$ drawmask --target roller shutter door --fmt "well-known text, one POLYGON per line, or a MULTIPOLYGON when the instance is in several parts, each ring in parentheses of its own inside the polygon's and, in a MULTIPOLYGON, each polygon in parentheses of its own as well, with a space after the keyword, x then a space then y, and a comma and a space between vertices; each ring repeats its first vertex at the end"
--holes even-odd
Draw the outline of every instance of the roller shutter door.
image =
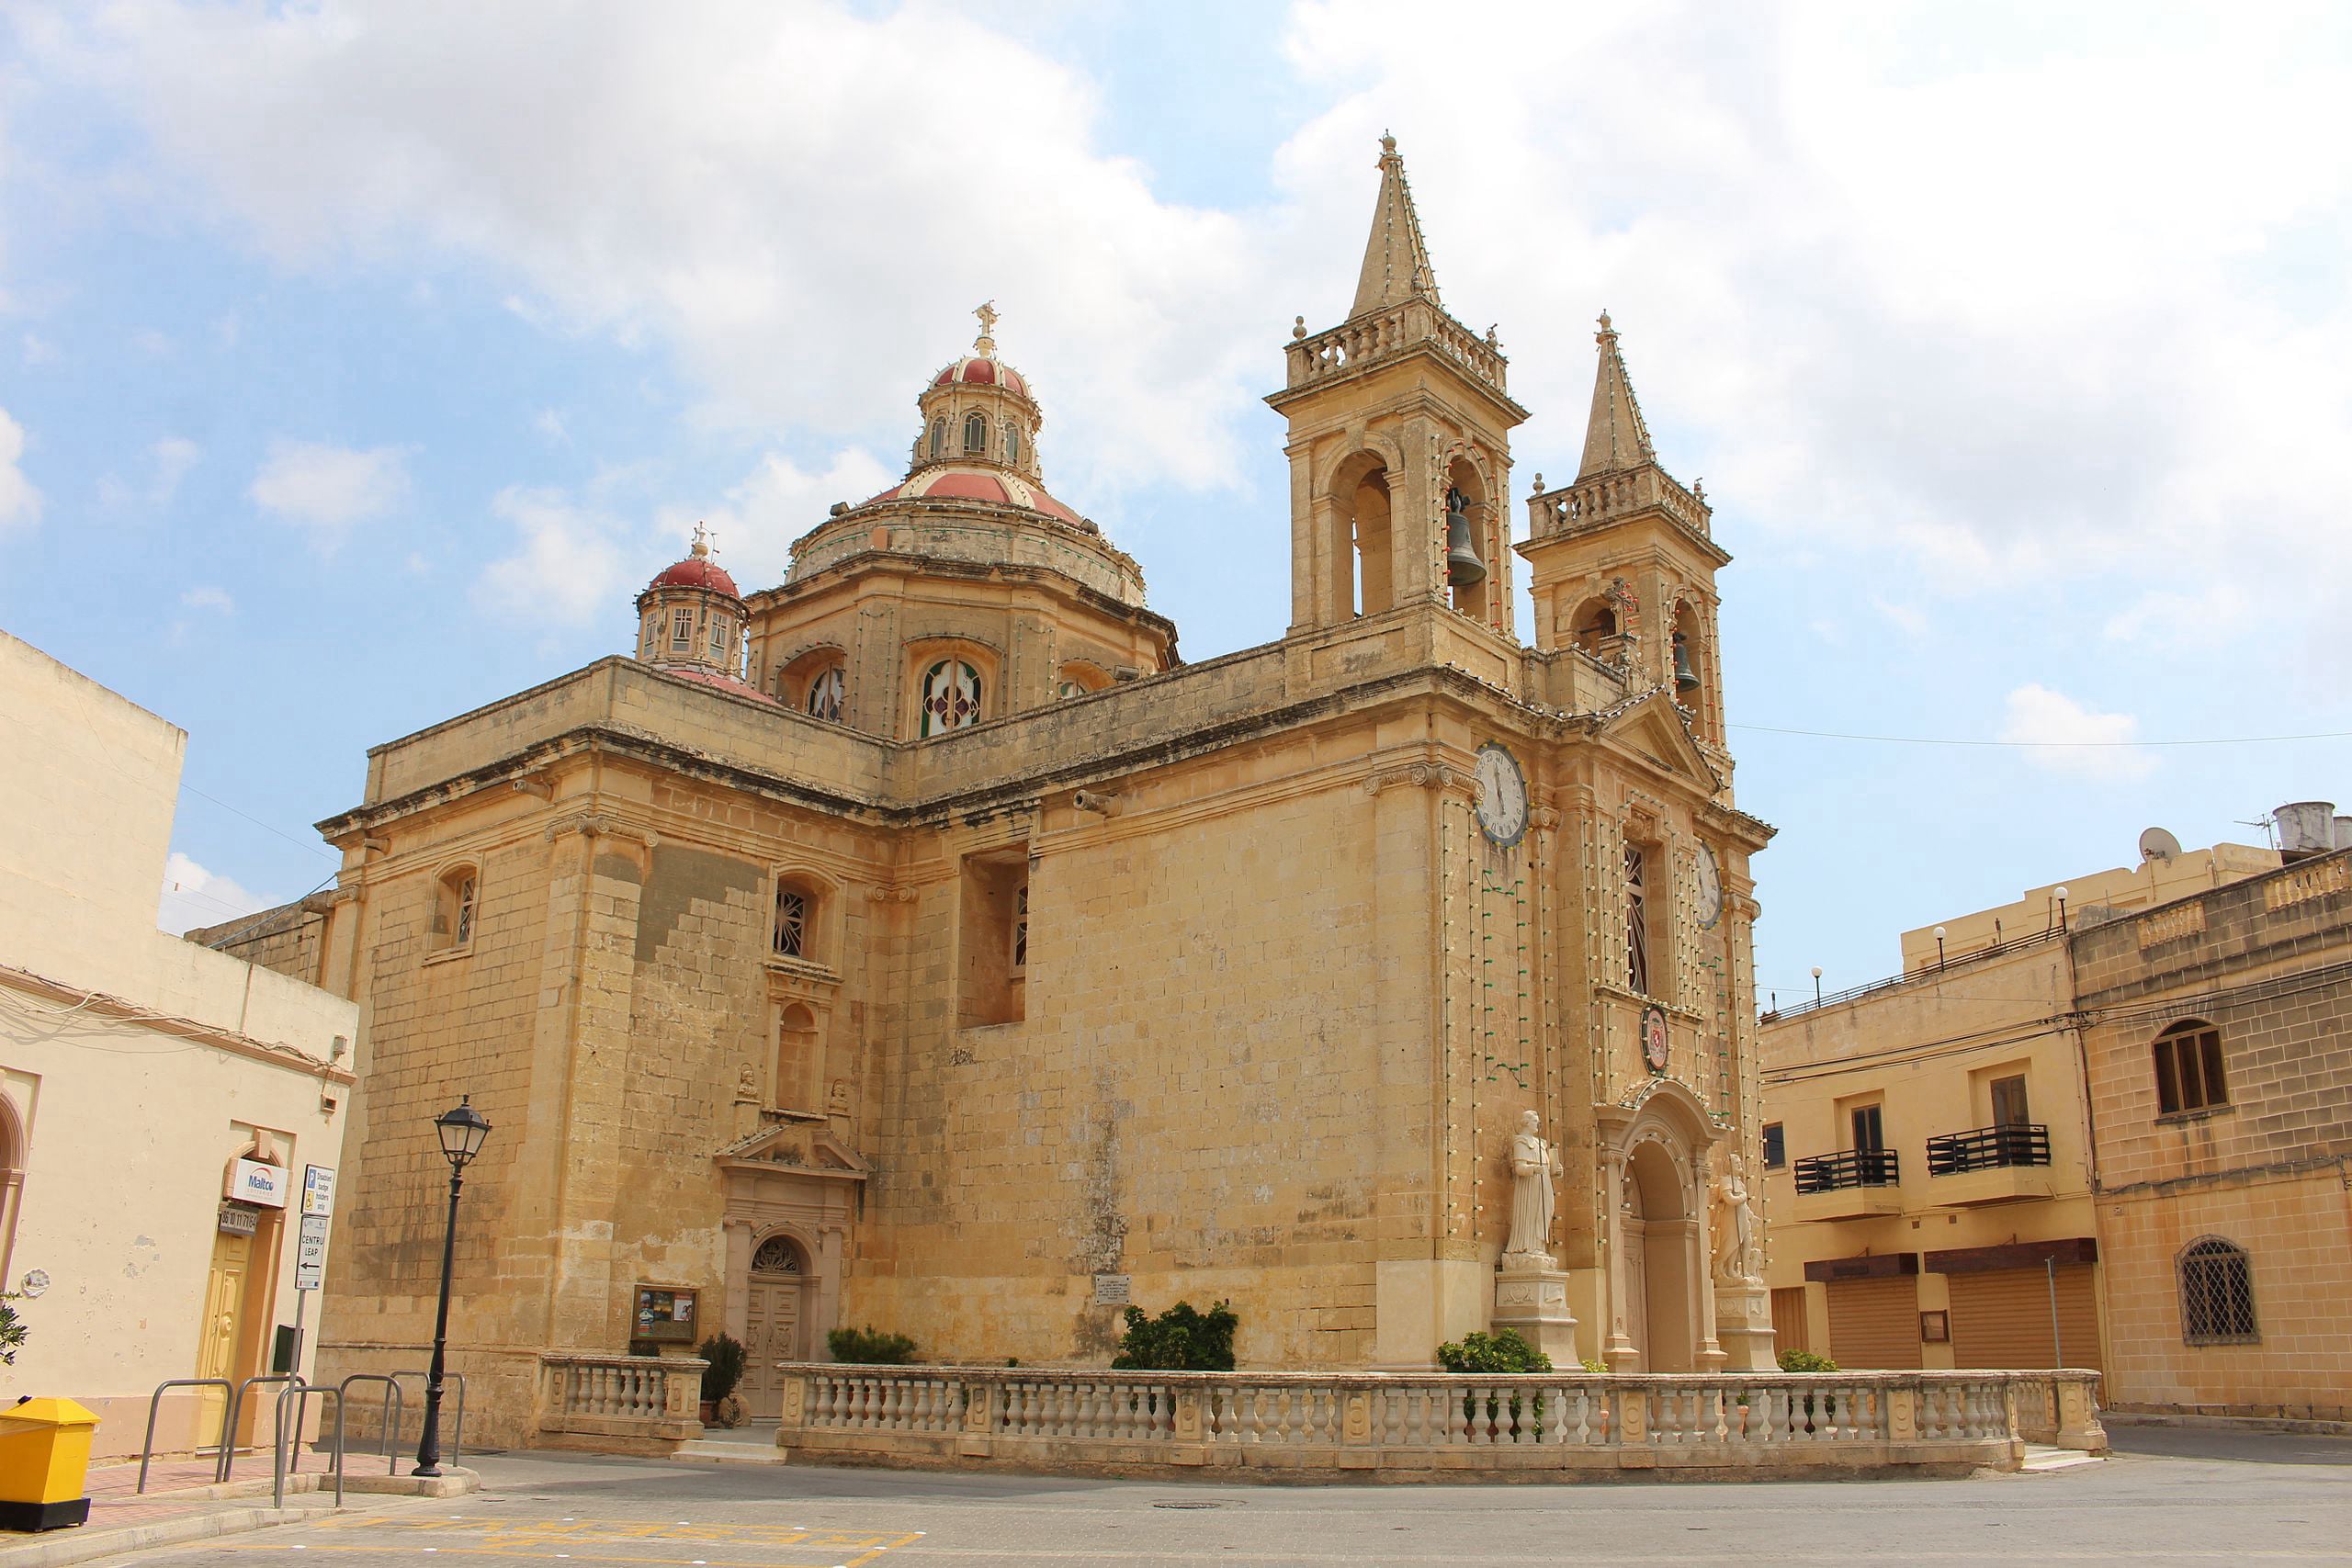
POLYGON ((1776 1350, 1810 1350, 1805 1309, 1805 1292, 1803 1287, 1774 1289, 1770 1296, 1776 1350))
POLYGON ((2041 1268, 1949 1274, 1953 1352, 1957 1367, 1967 1369, 2042 1369, 2053 1366, 2062 1348, 2066 1367, 2103 1370, 2091 1266, 2080 1264, 2057 1268, 2058 1325, 2064 1347, 2053 1342, 2049 1275, 2041 1268))
POLYGON ((1917 1281, 1913 1276, 1832 1282, 1827 1285, 1830 1345, 1828 1353, 1842 1370, 1917 1370, 1923 1365, 1918 1331, 1917 1281))

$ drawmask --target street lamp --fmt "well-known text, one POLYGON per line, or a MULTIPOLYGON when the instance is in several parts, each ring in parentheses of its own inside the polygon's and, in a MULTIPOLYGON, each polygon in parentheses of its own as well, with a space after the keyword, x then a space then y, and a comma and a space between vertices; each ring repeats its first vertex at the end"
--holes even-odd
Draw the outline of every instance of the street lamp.
POLYGON ((1820 966, 1815 965, 1810 972, 1815 985, 1816 996, 1816 1006, 1821 1005, 1822 998, 1821 983, 1824 972, 1820 966))
POLYGON ((453 1274, 455 1229, 463 1169, 479 1153, 492 1126, 469 1103, 469 1096, 464 1096, 460 1105, 435 1119, 441 1147, 451 1167, 448 1210, 435 1337, 426 1386, 421 1438, 413 1476, 440 1476, 438 1424, 445 1374, 446 1344, 453 1274))

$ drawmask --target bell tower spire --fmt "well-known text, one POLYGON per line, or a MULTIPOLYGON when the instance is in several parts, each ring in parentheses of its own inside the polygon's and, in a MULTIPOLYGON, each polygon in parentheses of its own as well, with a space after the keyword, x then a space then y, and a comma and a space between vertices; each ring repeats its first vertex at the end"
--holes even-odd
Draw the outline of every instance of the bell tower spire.
POLYGON ((1340 324, 1312 334, 1299 317, 1287 347, 1286 387, 1265 400, 1288 421, 1292 481, 1293 636, 1419 605, 1445 608, 1507 645, 1516 641, 1508 521, 1509 432, 1528 414, 1507 392, 1507 361, 1493 328, 1479 335, 1445 311, 1396 139, 1382 136, 1374 212, 1352 306, 1340 324))
POLYGON ((1381 139, 1381 185, 1351 318, 1400 304, 1418 295, 1442 309, 1437 284, 1396 140, 1385 133, 1381 139))
POLYGON ((1577 478, 1581 480, 1657 460, 1654 446, 1629 378, 1609 313, 1604 310, 1598 319, 1600 359, 1587 434, 1577 478))

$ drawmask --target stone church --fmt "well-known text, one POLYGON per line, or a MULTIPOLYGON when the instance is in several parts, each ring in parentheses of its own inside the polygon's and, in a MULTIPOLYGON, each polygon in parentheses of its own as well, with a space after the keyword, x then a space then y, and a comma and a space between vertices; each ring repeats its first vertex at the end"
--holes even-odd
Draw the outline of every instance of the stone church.
POLYGON ((798 538, 784 581, 746 592, 701 542, 638 596, 634 649, 369 750, 363 802, 320 825, 345 859, 335 888, 235 931, 237 950, 353 998, 363 1010, 356 1097, 320 1331, 322 1373, 421 1364, 431 1334, 447 1180, 431 1119, 466 1093, 496 1128, 466 1182, 450 1339, 480 1439, 523 1440, 544 1357, 678 1351, 721 1326, 752 1347, 748 1400, 773 1414, 777 1359, 822 1359, 835 1325, 907 1333, 925 1360, 1100 1365, 1114 1351, 1123 1304, 1232 1302, 1245 1366, 1426 1368, 1441 1341, 1508 1322, 1572 1360, 1654 1371, 1772 1364, 1758 1234, 1738 1175, 1758 1166, 1750 861, 1772 829, 1733 806, 1710 507, 1660 467, 1606 314, 1587 439, 1570 483, 1534 482, 1514 545, 1506 357, 1445 310, 1395 143, 1384 139, 1373 225, 1351 314, 1328 331, 1292 330, 1272 407, 1288 421, 1290 623, 1274 641, 1187 664, 1135 560, 1046 487, 1039 392, 981 336, 923 387, 906 479, 798 538), (1531 638, 1514 624, 1522 570, 1535 607, 1531 638))

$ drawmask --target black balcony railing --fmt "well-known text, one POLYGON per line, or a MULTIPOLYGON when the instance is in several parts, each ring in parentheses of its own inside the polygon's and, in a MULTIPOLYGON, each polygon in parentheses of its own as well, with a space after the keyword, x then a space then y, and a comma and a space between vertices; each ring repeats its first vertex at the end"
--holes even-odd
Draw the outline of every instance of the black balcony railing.
POLYGON ((2051 1147, 2047 1125, 2020 1123, 1988 1127, 1930 1137, 1927 1145, 1928 1175, 1937 1176, 1996 1168, 2046 1166, 2051 1165, 2051 1147))
POLYGON ((1804 1194, 1855 1188, 1896 1186, 1900 1183, 1898 1154, 1889 1150, 1850 1150, 1797 1159, 1792 1166, 1797 1193, 1804 1194))

